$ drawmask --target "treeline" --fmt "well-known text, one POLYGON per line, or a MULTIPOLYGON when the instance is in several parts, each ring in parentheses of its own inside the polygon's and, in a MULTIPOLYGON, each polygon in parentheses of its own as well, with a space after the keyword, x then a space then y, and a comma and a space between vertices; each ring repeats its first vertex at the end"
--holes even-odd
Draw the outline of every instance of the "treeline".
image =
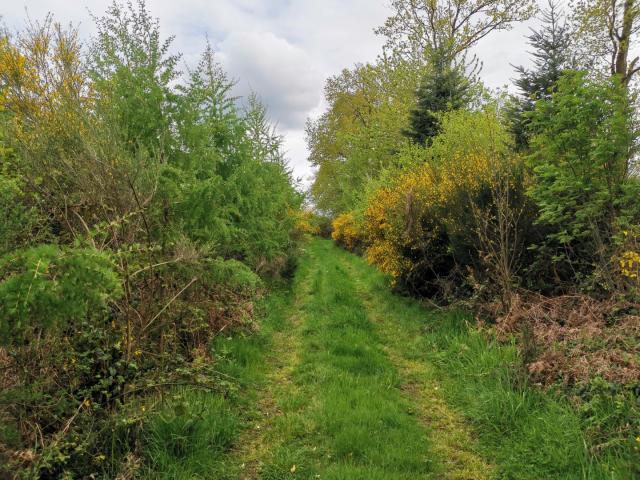
POLYGON ((389 276, 396 290, 442 303, 467 303, 486 321, 496 325, 494 333, 519 340, 525 379, 547 385, 562 385, 585 415, 591 454, 623 456, 624 472, 637 472, 638 390, 640 386, 640 248, 640 181, 637 168, 638 140, 635 79, 639 66, 631 53, 640 25, 640 8, 635 2, 588 0, 572 3, 569 17, 553 2, 539 14, 541 25, 527 38, 533 60, 531 68, 517 67, 516 94, 488 91, 477 77, 482 62, 469 51, 488 34, 529 18, 536 13, 535 2, 493 0, 484 3, 394 0, 394 13, 377 32, 386 38, 385 49, 374 64, 356 66, 329 80, 325 89, 329 110, 307 127, 311 158, 318 170, 311 190, 318 208, 333 220, 333 239, 347 249, 358 252, 389 276))
POLYGON ((88 45, 82 44, 74 27, 64 27, 50 16, 39 22, 30 20, 20 32, 3 32, 0 41, 0 476, 23 478, 127 478, 144 470, 145 397, 181 384, 214 389, 230 380, 219 378, 209 359, 209 340, 219 332, 233 327, 252 328, 255 301, 270 280, 287 276, 294 267, 296 245, 304 231, 301 200, 282 153, 281 142, 257 96, 247 99, 244 110, 230 93, 233 84, 216 61, 211 47, 207 47, 197 65, 181 73, 179 56, 171 52, 172 37, 165 38, 142 0, 124 5, 113 3, 103 16, 94 17, 98 33, 88 45))

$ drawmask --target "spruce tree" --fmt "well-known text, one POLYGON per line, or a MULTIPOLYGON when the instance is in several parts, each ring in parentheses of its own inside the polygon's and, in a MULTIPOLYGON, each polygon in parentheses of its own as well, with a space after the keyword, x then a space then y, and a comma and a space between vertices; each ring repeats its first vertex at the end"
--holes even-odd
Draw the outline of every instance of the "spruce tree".
POLYGON ((431 67, 424 77, 417 92, 417 102, 415 107, 410 113, 410 121, 409 128, 405 129, 403 133, 414 142, 424 145, 430 145, 431 141, 439 132, 440 127, 439 114, 464 107, 468 102, 470 91, 470 83, 464 74, 463 67, 457 64, 445 53, 439 52, 434 54, 431 63, 431 67))
POLYGON ((532 34, 528 37, 528 44, 534 48, 531 54, 533 58, 533 68, 529 69, 522 66, 514 67, 519 76, 514 82, 519 91, 519 96, 514 98, 514 103, 509 115, 512 125, 512 131, 516 139, 516 147, 520 150, 527 150, 530 138, 529 118, 538 101, 550 99, 555 87, 563 72, 572 66, 571 51, 572 41, 569 28, 563 13, 556 2, 551 0, 547 9, 542 12, 542 26, 539 30, 532 29, 532 34))

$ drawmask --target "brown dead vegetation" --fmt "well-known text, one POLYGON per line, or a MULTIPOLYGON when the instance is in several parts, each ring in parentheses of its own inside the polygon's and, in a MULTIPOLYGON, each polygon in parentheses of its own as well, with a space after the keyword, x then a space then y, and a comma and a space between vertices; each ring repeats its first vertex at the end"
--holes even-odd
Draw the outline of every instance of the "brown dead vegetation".
POLYGON ((505 338, 514 334, 524 336, 522 345, 527 345, 525 361, 534 381, 547 385, 559 382, 568 385, 584 382, 596 377, 624 385, 640 384, 640 305, 612 300, 601 301, 584 295, 565 295, 551 298, 535 294, 513 294, 508 311, 498 316, 496 329, 499 336, 505 338))

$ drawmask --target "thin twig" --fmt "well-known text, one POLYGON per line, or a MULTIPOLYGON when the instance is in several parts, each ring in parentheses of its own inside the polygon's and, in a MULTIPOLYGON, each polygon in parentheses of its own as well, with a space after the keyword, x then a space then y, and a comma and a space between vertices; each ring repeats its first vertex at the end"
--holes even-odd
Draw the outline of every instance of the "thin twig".
POLYGON ((167 303, 147 324, 142 330, 143 332, 147 330, 151 325, 176 299, 194 283, 199 279, 195 276, 190 282, 173 297, 167 303))

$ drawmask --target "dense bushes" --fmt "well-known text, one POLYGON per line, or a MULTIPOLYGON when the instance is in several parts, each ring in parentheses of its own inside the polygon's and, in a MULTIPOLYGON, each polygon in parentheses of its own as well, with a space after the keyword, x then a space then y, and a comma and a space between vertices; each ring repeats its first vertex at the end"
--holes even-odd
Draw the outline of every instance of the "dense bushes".
MULTIPOLYGON (((528 191, 539 210, 536 221, 546 232, 545 239, 535 247, 539 249, 538 258, 546 258, 547 268, 551 268, 557 281, 571 283, 576 281, 584 286, 595 281, 605 285, 592 285, 610 289, 608 273, 611 269, 612 239, 619 231, 640 220, 638 205, 638 180, 629 176, 629 163, 634 154, 636 140, 628 97, 615 78, 609 81, 598 82, 587 78, 585 73, 569 72, 559 80, 554 95, 548 100, 538 102, 532 117, 532 128, 535 133, 528 164, 536 178, 528 191)), ((544 276, 550 280, 551 272, 544 276)))
POLYGON ((115 264, 109 254, 92 249, 70 248, 63 248, 53 245, 43 245, 9 254, 0 259, 0 297, 4 300, 0 306, 0 338, 5 343, 19 344, 41 335, 45 331, 68 328, 75 329, 80 322, 105 317, 109 308, 122 294, 121 282, 115 270, 115 264))
POLYGON ((123 6, 113 3, 103 18, 96 18, 99 33, 87 52, 83 51, 76 30, 63 28, 50 17, 0 41, 0 254, 0 476, 10 471, 28 478, 87 478, 135 474, 144 458, 151 463, 155 455, 143 455, 144 438, 151 438, 160 426, 155 420, 145 434, 146 396, 180 384, 195 388, 223 388, 209 358, 210 339, 219 332, 231 328, 253 328, 255 301, 271 278, 290 274, 298 240, 315 228, 300 210, 302 196, 295 190, 277 138, 265 117, 265 109, 254 98, 247 113, 238 110, 229 92, 232 86, 208 47, 199 63, 185 79, 176 68, 179 57, 170 53, 171 40, 162 41, 158 26, 141 1, 123 6))
POLYGON ((332 231, 331 236, 334 241, 349 251, 355 251, 359 248, 361 235, 359 226, 357 221, 354 217, 353 213, 343 213, 335 218, 332 223, 332 231))
POLYGON ((511 184, 506 188, 513 189, 517 180, 515 173, 519 161, 508 156, 509 139, 493 109, 482 112, 455 112, 445 115, 442 120, 442 133, 434 139, 431 147, 411 146, 400 153, 400 160, 405 167, 374 192, 367 203, 363 233, 367 259, 392 276, 397 285, 415 294, 434 296, 451 293, 451 286, 468 274, 467 267, 480 268, 482 262, 480 228, 489 229, 490 225, 481 222, 481 212, 497 208, 492 195, 507 178, 511 184))
POLYGON ((30 206, 24 192, 19 183, 18 179, 4 175, 0 175, 0 211, 3 221, 0 225, 0 255, 7 253, 22 245, 36 243, 43 232, 40 227, 41 221, 39 217, 39 211, 30 206))
MULTIPOLYGON (((636 140, 626 99, 615 82, 598 82, 576 72, 567 72, 550 98, 539 102, 532 116, 531 150, 524 155, 514 152, 508 126, 494 108, 454 112, 441 116, 441 132, 428 147, 417 145, 402 148, 396 157, 398 166, 371 183, 368 197, 352 211, 335 218, 333 239, 348 250, 359 244, 367 261, 389 275, 395 290, 444 303, 463 303, 474 308, 479 318, 494 325, 493 329, 477 335, 519 347, 516 361, 509 359, 508 371, 514 376, 507 390, 523 385, 530 398, 546 398, 529 388, 531 383, 556 389, 572 399, 577 423, 571 426, 576 437, 588 439, 584 462, 613 462, 632 472, 637 461, 636 423, 638 388, 640 384, 638 278, 638 180, 628 171, 636 140)), ((476 421, 477 406, 466 397, 467 414, 476 421)), ((471 364, 477 356, 487 345, 484 340, 476 351, 465 352, 471 364)), ((484 404, 494 412, 503 398, 497 397, 484 404)))
POLYGON ((602 295, 613 290, 620 280, 618 262, 623 259, 634 265, 633 249, 621 250, 620 244, 640 220, 637 202, 639 183, 630 171, 630 159, 636 147, 628 100, 615 81, 601 83, 587 78, 579 72, 569 72, 559 81, 556 92, 545 100, 540 100, 531 116, 532 150, 523 156, 514 152, 508 127, 493 106, 476 111, 461 110, 442 115, 441 132, 428 147, 414 145, 402 148, 395 159, 397 165, 371 184, 368 195, 355 211, 336 218, 334 238, 351 250, 356 243, 363 245, 368 260, 392 276, 396 285, 414 294, 433 296, 450 295, 454 290, 467 295, 487 285, 497 287, 494 292, 509 293, 513 287, 525 287, 545 293, 569 291, 575 288, 602 295), (361 226, 345 221, 356 217, 364 218, 361 226))

